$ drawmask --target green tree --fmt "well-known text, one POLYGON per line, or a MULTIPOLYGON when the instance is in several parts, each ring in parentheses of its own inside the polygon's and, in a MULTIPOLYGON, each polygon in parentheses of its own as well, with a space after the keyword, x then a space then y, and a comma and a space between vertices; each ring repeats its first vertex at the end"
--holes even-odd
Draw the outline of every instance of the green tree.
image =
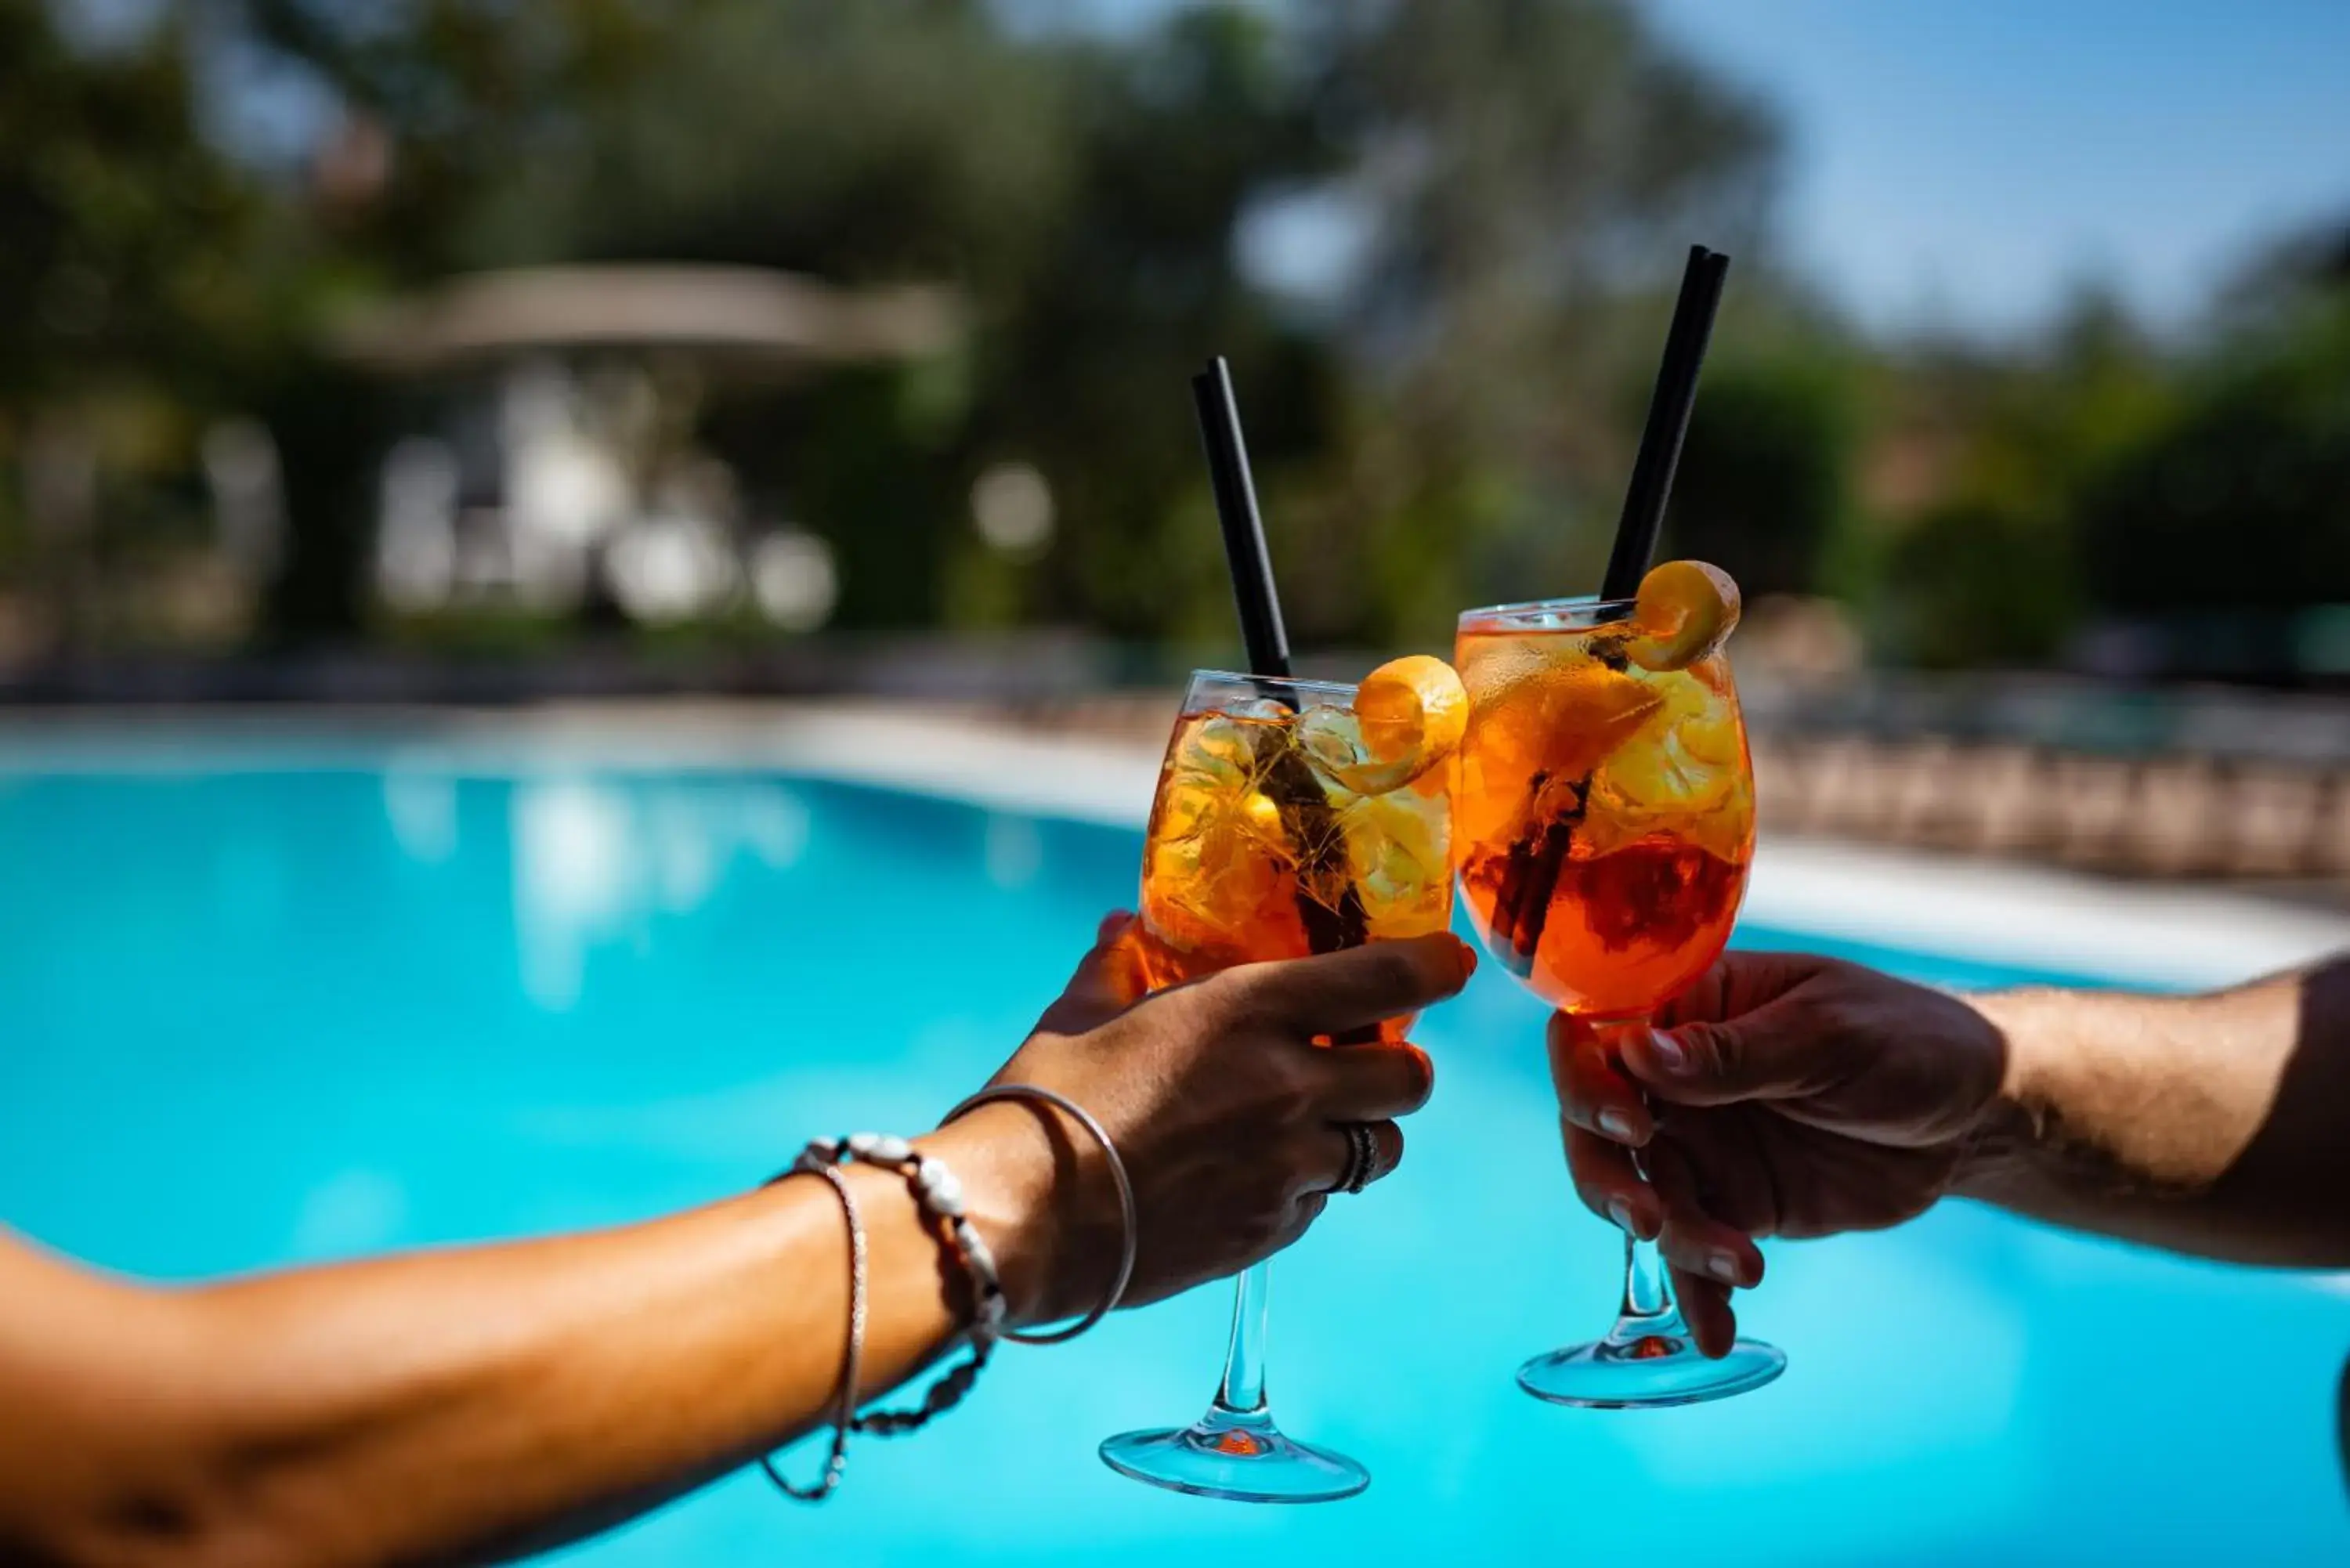
POLYGON ((1849 372, 1837 361, 1816 352, 1807 357, 1727 363, 1710 370, 1692 415, 1667 521, 1667 545, 1673 554, 1708 560, 1730 572, 1748 597, 1821 592, 1841 535, 1851 526, 1851 485, 1858 418, 1849 372))
POLYGON ((189 534, 203 517, 190 474, 206 421, 233 400, 248 359, 237 345, 267 329, 260 277, 247 263, 263 203, 249 180, 205 140, 188 16, 173 8, 146 35, 95 48, 70 39, 41 0, 0 0, 0 587, 24 586, 57 636, 76 640, 89 631, 99 576, 136 561, 159 538, 189 534))
POLYGON ((354 126, 386 138, 387 174, 379 187, 338 208, 306 213, 332 260, 358 286, 411 284, 472 266, 567 254, 574 243, 546 213, 548 191, 561 192, 605 107, 660 69, 676 39, 693 36, 700 19, 695 0, 661 7, 628 0, 538 0, 520 5, 495 0, 408 0, 388 6, 341 0, 234 0, 234 43, 265 50, 280 64, 308 73, 354 126))
POLYGON ((2013 358, 1951 348, 1924 357, 1908 366, 1908 397, 1929 407, 1953 454, 1941 493, 1918 515, 1898 523, 1888 545, 1885 591, 1873 617, 1879 644, 1895 656, 1935 666, 2040 665, 2054 660, 2082 620, 2085 590, 2079 544, 2081 501, 2091 486, 2166 417, 2169 386, 2165 360, 2110 297, 2093 292, 2079 298, 2036 353, 2013 358))
POLYGON ((1322 118, 1343 144, 1347 184, 1374 213, 1372 246, 1342 325, 1366 435, 1346 473, 1354 506, 1369 514, 1379 556, 1409 565, 1370 598, 1356 630, 1377 637, 1440 638, 1459 604, 1596 582, 1682 256, 1698 239, 1741 254, 1740 288, 1752 292, 1779 135, 1769 113, 1677 53, 1629 6, 1607 0, 1509 0, 1471 6, 1423 0, 1366 7, 1329 0, 1313 8, 1322 118))
POLYGON ((2227 340, 2189 377, 2174 414, 2112 464, 2083 498, 2083 562, 2094 602, 2106 611, 2138 617, 2183 617, 2220 611, 2279 611, 2313 604, 2350 603, 2350 286, 2310 290, 2248 332, 2227 340))
MULTIPOLYGON (((1035 462, 1055 486, 1063 524, 1059 543, 1035 572, 1029 611, 1045 619, 1086 621, 1126 636, 1230 644, 1236 637, 1186 383, 1211 352, 1233 359, 1259 480, 1269 498, 1284 490, 1297 462, 1332 444, 1333 363, 1327 345, 1280 323, 1235 263, 1235 232, 1253 196, 1326 165, 1302 90, 1264 16, 1234 5, 1180 12, 1141 47, 1081 42, 1067 47, 1076 176, 1048 246, 984 337, 973 452, 1035 462)), ((1274 508, 1275 549, 1291 542, 1274 508)), ((1307 576, 1289 560, 1294 587, 1307 576)))
POLYGON ((0 405, 22 410, 37 399, 66 397, 109 381, 217 365, 220 338, 250 322, 240 268, 257 204, 246 181, 207 141, 200 120, 187 19, 175 9, 145 36, 101 50, 76 47, 61 36, 44 0, 0 0, 0 405))

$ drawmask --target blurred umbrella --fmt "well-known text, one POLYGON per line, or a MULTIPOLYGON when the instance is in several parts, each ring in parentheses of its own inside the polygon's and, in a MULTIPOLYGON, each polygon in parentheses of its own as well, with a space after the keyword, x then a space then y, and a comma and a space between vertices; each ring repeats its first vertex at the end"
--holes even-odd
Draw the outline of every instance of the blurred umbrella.
POLYGON ((356 310, 336 329, 335 342, 354 361, 391 374, 432 374, 477 361, 552 350, 656 350, 690 353, 714 368, 731 367, 762 374, 815 365, 926 358, 953 348, 962 334, 960 297, 945 288, 916 286, 863 291, 847 290, 784 272, 742 267, 673 265, 577 265, 508 270, 459 277, 430 292, 356 310))

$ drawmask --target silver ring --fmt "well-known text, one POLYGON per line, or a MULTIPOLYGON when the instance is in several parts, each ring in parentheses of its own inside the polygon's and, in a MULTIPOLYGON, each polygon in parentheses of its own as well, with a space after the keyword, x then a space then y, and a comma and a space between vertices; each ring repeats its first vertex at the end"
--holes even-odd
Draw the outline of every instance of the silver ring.
POLYGON ((1349 1158, 1345 1172, 1333 1191, 1358 1195, 1370 1181, 1376 1169, 1378 1157, 1377 1134, 1371 1124, 1361 1122, 1349 1122, 1339 1125, 1349 1139, 1349 1158))

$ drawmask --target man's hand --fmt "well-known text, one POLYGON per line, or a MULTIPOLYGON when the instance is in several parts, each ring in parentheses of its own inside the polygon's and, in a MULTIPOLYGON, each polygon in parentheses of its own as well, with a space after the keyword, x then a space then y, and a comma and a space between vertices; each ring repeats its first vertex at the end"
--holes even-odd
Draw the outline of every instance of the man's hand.
POLYGON ((1719 1355, 1735 1337, 1729 1289, 1759 1282, 1762 1262, 1752 1236, 1813 1236, 1888 1226, 1919 1214, 1950 1189, 1972 1136, 2001 1090, 2007 1054, 2002 1033, 1965 1001, 1839 961, 1804 955, 1732 952, 1663 1013, 1660 1031, 1605 1050, 1577 1021, 1556 1017, 1549 1036, 1569 1165, 1577 1193, 1590 1208, 1644 1238, 1660 1238, 1684 1313, 1703 1350, 1719 1355), (1643 1180, 1629 1150, 1641 1149, 1651 1180, 1643 1180))

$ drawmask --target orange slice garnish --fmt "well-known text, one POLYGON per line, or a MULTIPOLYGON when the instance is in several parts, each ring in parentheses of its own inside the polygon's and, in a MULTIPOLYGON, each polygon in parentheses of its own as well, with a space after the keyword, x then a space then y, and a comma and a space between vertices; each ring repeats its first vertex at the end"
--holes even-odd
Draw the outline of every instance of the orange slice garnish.
POLYGON ((1396 659, 1378 668, 1358 685, 1355 704, 1365 749, 1375 762, 1410 765, 1412 777, 1447 757, 1461 745, 1470 710, 1466 690, 1458 673, 1446 661, 1425 654, 1396 659))
POLYGON ((1735 628, 1742 607, 1739 589, 1728 574, 1705 562, 1678 559, 1656 566, 1644 576, 1638 590, 1633 620, 1640 635, 1625 646, 1627 658, 1641 668, 1659 671, 1682 670, 1713 653, 1735 628))
POLYGON ((1358 794, 1381 794, 1415 782, 1449 760, 1459 748, 1467 725, 1469 703, 1463 682, 1450 665, 1431 656, 1413 655, 1379 666, 1359 683, 1351 711, 1334 712, 1329 722, 1309 726, 1305 744, 1322 771, 1343 787, 1358 794))

